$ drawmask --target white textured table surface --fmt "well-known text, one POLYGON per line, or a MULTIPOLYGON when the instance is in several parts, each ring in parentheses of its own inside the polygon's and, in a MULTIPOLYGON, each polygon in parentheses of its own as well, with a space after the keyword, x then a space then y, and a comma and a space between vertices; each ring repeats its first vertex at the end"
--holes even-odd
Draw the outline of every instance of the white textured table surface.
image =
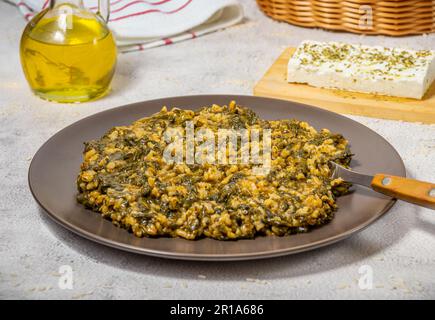
MULTIPOLYGON (((100 101, 79 105, 64 105, 48 103, 33 96, 28 88, 21 71, 18 52, 20 34, 25 24, 17 9, 0 1, 0 149, 0 298, 62 298, 85 299, 116 298, 167 298, 171 299, 192 298, 220 299, 239 298, 265 299, 310 298, 435 298, 435 212, 400 202, 384 217, 362 232, 342 242, 316 251, 274 259, 251 262, 225 263, 206 263, 171 261, 126 253, 105 247, 80 238, 51 222, 38 208, 29 191, 27 184, 27 171, 31 158, 44 141, 60 129, 88 115, 120 105, 159 97, 207 93, 251 94, 253 86, 287 45, 297 45, 302 39, 339 40, 372 44, 396 45, 435 49, 435 35, 398 38, 370 37, 300 28, 272 21, 258 11, 253 0, 245 0, 246 22, 230 29, 182 43, 141 52, 120 55, 112 93, 100 101), (58 287, 59 269, 61 265, 70 265, 73 271, 74 289, 62 290, 58 287), (359 267, 369 265, 373 271, 373 290, 361 290, 358 285, 359 267)), ((435 126, 423 125, 358 117, 352 117, 385 137, 398 151, 403 158, 409 177, 435 181, 435 126)))

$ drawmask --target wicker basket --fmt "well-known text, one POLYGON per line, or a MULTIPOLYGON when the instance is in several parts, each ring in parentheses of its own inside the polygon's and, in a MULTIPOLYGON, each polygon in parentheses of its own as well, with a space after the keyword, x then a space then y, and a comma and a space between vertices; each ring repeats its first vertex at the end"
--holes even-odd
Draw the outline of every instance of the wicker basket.
POLYGON ((274 19, 305 27, 318 27, 326 29, 346 31, 367 34, 379 34, 397 36, 435 32, 435 0, 256 0, 259 6, 264 13, 274 19))

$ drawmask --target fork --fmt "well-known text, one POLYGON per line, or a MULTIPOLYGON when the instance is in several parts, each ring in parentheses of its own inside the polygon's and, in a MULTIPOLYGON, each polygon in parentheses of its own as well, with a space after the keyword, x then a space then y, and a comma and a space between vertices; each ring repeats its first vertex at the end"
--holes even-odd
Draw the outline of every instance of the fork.
POLYGON ((355 184, 365 186, 385 195, 431 209, 435 211, 435 184, 433 183, 416 180, 387 174, 379 173, 373 176, 360 173, 351 170, 331 161, 330 163, 333 169, 332 179, 341 178, 345 181, 355 184))

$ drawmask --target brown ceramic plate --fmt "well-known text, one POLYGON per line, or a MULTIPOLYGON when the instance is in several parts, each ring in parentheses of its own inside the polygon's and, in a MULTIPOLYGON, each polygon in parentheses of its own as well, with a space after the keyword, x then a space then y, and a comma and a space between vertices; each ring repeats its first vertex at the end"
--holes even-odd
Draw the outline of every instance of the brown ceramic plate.
POLYGON ((100 137, 113 126, 128 124, 135 120, 152 114, 160 110, 162 106, 194 109, 212 103, 227 104, 231 99, 251 108, 264 119, 274 119, 295 118, 307 121, 318 129, 325 128, 342 133, 350 142, 352 151, 355 155, 352 164, 354 169, 364 173, 387 173, 402 176, 406 175, 404 165, 396 150, 383 138, 368 128, 346 117, 314 107, 281 100, 248 96, 226 95, 204 95, 168 98, 137 103, 105 111, 86 118, 71 125, 57 133, 42 146, 33 158, 29 171, 29 185, 35 199, 50 217, 68 229, 86 238, 112 247, 137 253, 169 258, 192 260, 240 260, 272 257, 300 252, 324 246, 341 240, 368 226, 392 207, 394 200, 362 187, 356 186, 353 193, 339 198, 338 202, 339 208, 332 222, 308 233, 281 237, 259 237, 252 240, 220 241, 209 239, 193 241, 176 238, 137 238, 123 229, 113 226, 111 222, 101 218, 99 214, 86 209, 76 202, 76 177, 82 160, 83 142, 100 137))

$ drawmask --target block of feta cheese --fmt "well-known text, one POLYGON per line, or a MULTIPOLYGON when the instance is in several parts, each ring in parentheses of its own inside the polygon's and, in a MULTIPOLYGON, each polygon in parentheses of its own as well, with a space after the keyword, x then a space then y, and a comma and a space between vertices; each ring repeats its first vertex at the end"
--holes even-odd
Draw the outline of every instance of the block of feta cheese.
POLYGON ((435 78, 435 50, 414 50, 373 46, 356 45, 334 42, 303 41, 289 60, 287 80, 292 83, 304 83, 317 87, 329 88, 383 95, 421 99, 435 78))

